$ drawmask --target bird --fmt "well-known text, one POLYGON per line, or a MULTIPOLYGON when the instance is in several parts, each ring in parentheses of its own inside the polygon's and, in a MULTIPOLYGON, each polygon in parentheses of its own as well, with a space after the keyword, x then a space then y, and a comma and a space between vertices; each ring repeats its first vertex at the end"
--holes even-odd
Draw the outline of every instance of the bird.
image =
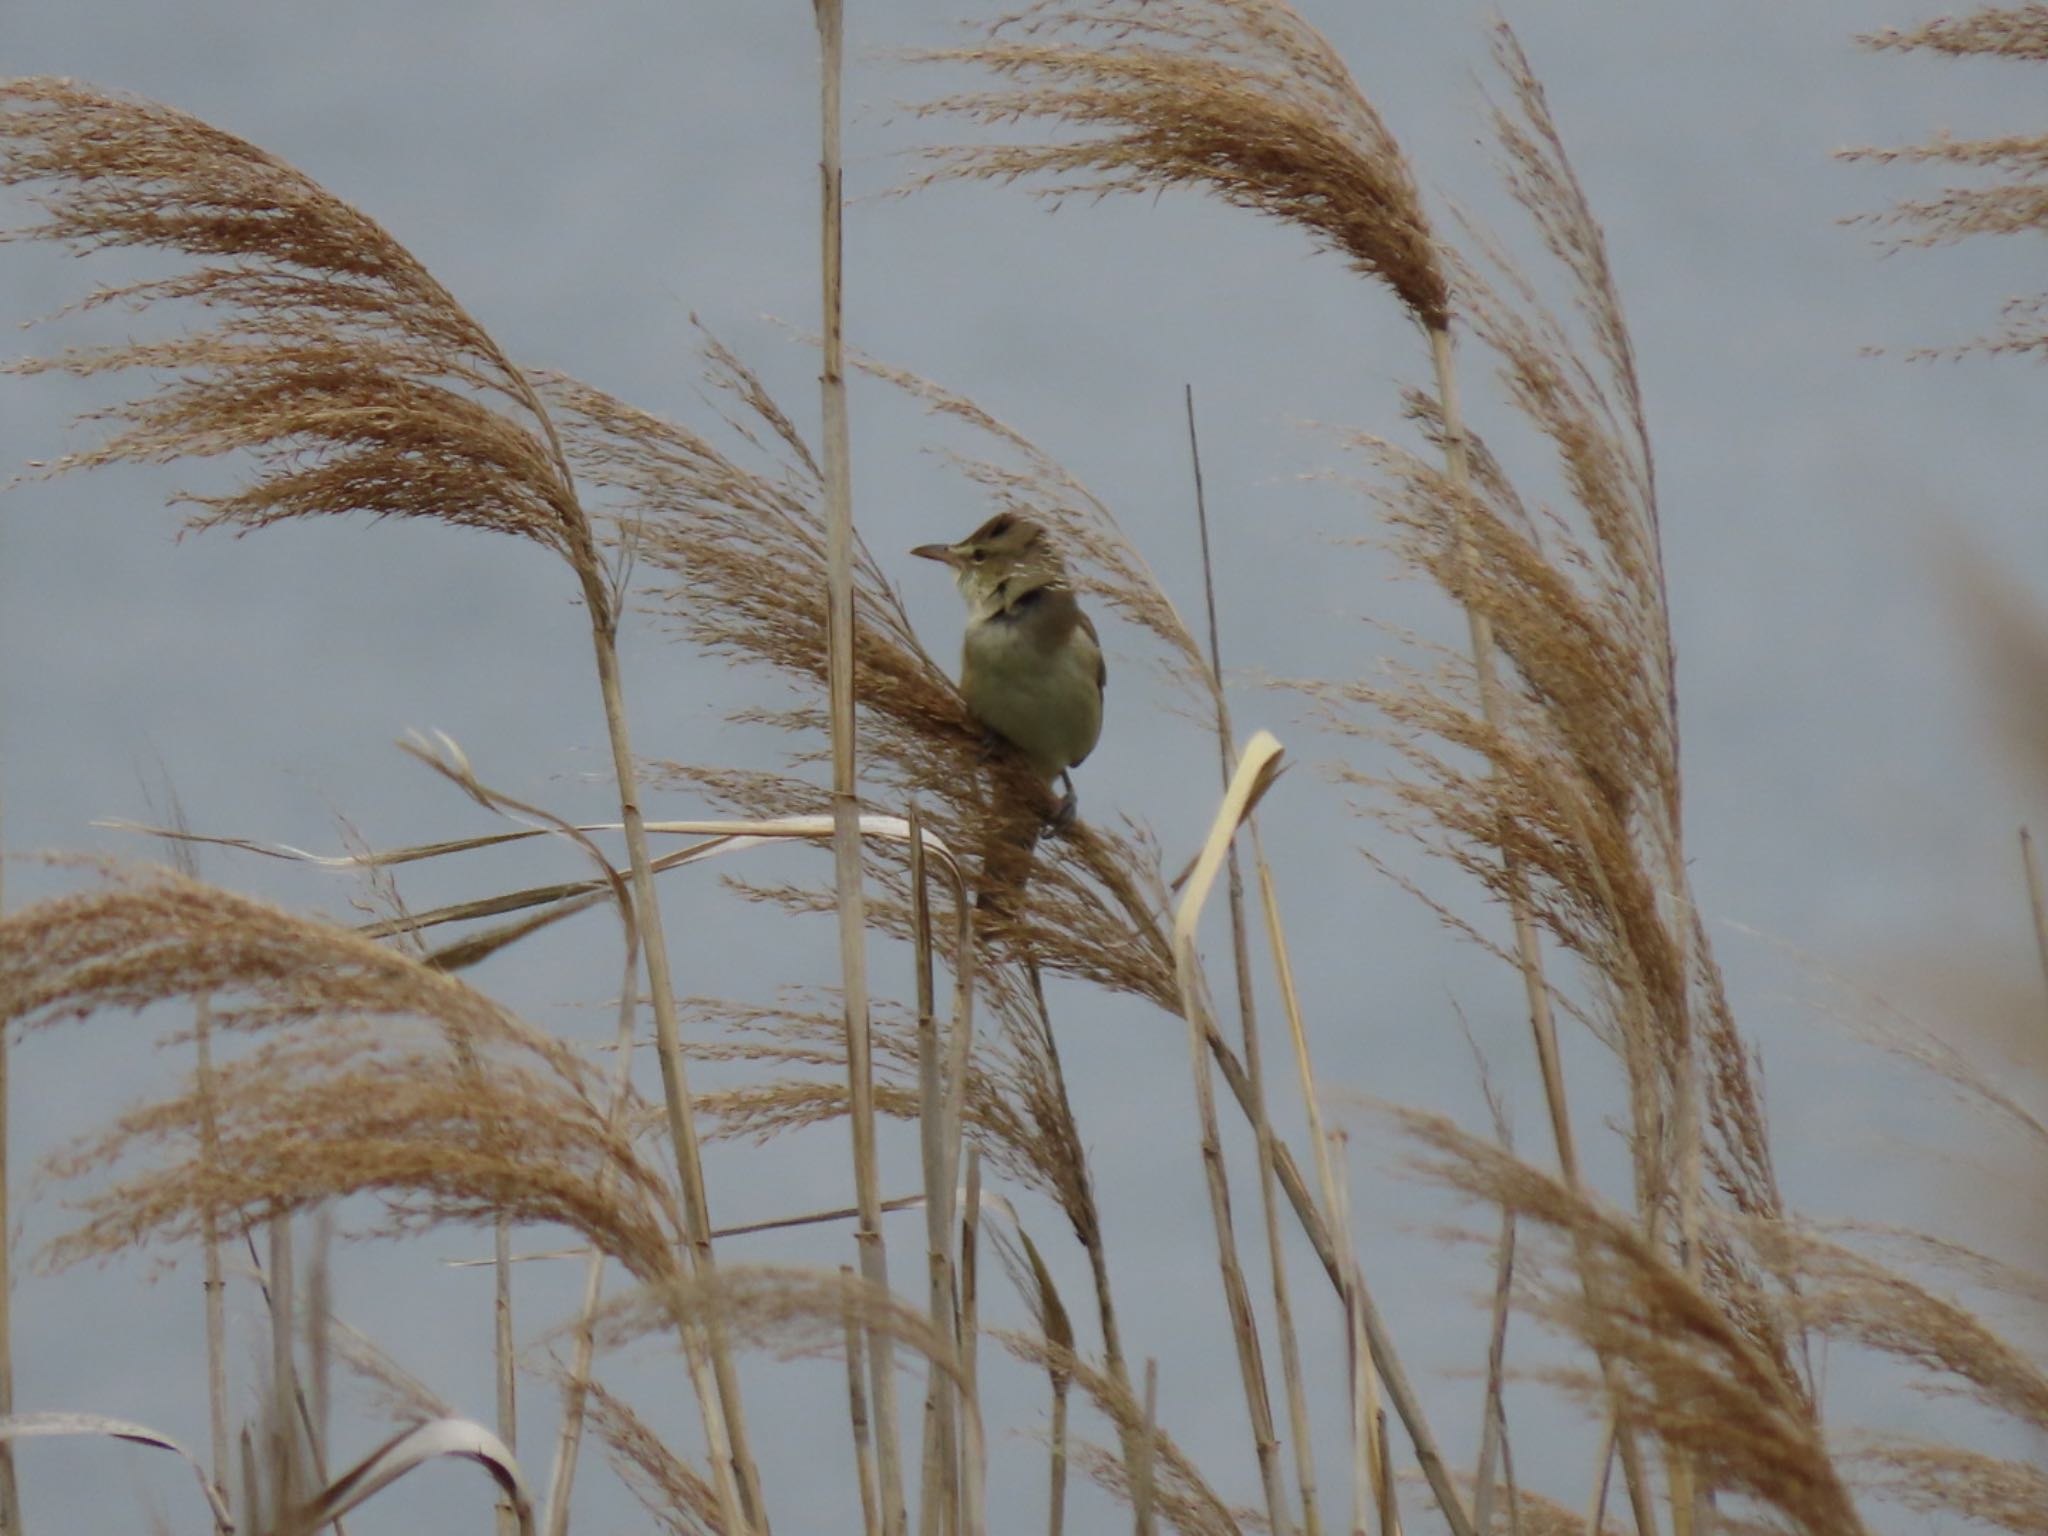
POLYGON ((954 544, 923 544, 909 553, 950 566, 968 610, 963 642, 960 691, 971 712, 988 730, 1010 744, 1048 785, 1063 784, 1065 794, 1051 821, 1054 831, 1071 824, 1078 804, 1069 771, 1088 759, 1101 734, 1107 668, 1095 626, 1079 603, 1058 550, 1045 528, 1028 518, 1003 511, 954 544))

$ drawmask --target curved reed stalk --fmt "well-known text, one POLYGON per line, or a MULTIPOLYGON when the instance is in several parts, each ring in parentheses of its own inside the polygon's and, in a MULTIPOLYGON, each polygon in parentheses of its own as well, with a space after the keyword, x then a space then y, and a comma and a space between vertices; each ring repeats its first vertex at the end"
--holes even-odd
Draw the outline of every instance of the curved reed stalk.
MULTIPOLYGON (((512 535, 552 550, 570 566, 588 613, 652 998, 671 1134, 697 1264, 709 1264, 709 1211, 675 1026, 674 991, 639 801, 616 649, 617 595, 549 414, 531 382, 441 284, 381 226, 275 156, 171 108, 49 78, 0 85, 0 184, 40 187, 43 220, 19 233, 84 251, 128 247, 169 251, 194 263, 177 275, 95 291, 83 307, 197 303, 213 322, 168 341, 126 341, 14 364, 18 372, 59 371, 81 376, 146 368, 156 377, 153 391, 94 415, 113 429, 98 446, 55 462, 53 473, 105 464, 242 454, 256 470, 244 488, 225 496, 180 498, 198 507, 191 526, 257 528, 294 518, 353 513, 425 518, 512 535)), ((758 1517, 758 1477, 752 1467, 736 1380, 714 1328, 704 1340, 720 1387, 707 1433, 731 1445, 735 1473, 758 1517)))
MULTIPOLYGON (((1402 149, 1331 46, 1283 0, 1106 0, 1078 5, 1045 0, 999 22, 974 46, 917 55, 928 60, 973 63, 999 76, 1002 86, 939 97, 918 110, 992 124, 1051 122, 1073 131, 1057 142, 981 144, 933 150, 937 165, 912 186, 956 178, 1007 181, 1038 178, 1051 198, 1191 186, 1293 225, 1387 288, 1427 336, 1435 377, 1434 411, 1447 485, 1462 496, 1469 480, 1468 449, 1452 358, 1453 275, 1402 149)), ((1501 876, 1488 883, 1507 907, 1561 1166, 1576 1181, 1579 1171, 1534 910, 1513 845, 1497 838, 1501 876)), ((1466 603, 1473 685, 1489 731, 1508 730, 1509 696, 1498 669, 1493 615, 1483 606, 1466 603)), ((1625 1434, 1625 1467, 1639 1527, 1655 1530, 1646 1482, 1625 1434)), ((1457 1492, 1447 1484, 1434 1490, 1447 1511, 1457 1510, 1457 1492)))

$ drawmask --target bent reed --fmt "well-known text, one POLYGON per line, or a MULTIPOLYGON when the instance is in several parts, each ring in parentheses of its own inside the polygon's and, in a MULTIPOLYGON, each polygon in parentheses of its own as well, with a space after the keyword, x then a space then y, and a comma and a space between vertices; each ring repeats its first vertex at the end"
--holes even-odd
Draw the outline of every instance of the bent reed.
MULTIPOLYGON (((1677 680, 1652 448, 1635 353, 1603 235, 1530 60, 1497 23, 1490 134, 1534 238, 1516 243, 1430 212, 1419 171, 1336 50, 1284 0, 1044 0, 924 59, 984 76, 915 110, 1005 135, 936 149, 905 191, 933 197, 955 180, 1021 182, 1053 200, 1194 190, 1292 227, 1413 321, 1420 342, 1405 434, 1354 432, 1381 532, 1404 567, 1459 610, 1466 644, 1294 683, 1382 832, 1417 840, 1465 895, 1415 894, 1520 981, 1551 1134, 1538 1158, 1416 1106, 1386 1110, 1422 1176, 1486 1212, 1496 1308, 1472 1327, 1480 1442, 1447 1445, 1433 1423, 1459 1384, 1414 1382, 1360 1255, 1376 1213, 1352 1209, 1307 1026, 1330 1008, 1295 994, 1276 872, 1239 797, 1272 986, 1252 978, 1251 896, 1232 863, 1232 986, 1175 949, 1182 881, 1142 824, 1082 822, 1045 839, 1046 785, 982 730, 850 522, 837 327, 838 6, 823 0, 826 431, 817 448, 744 361, 707 333, 701 366, 723 421, 703 430, 658 418, 579 380, 517 365, 391 234, 275 157, 174 109, 54 79, 0 85, 0 178, 43 210, 17 238, 172 255, 179 272, 94 292, 82 304, 199 318, 191 330, 30 359, 17 372, 142 377, 97 444, 49 470, 233 456, 249 473, 235 492, 191 499, 193 527, 249 531, 314 516, 423 517, 527 540, 562 559, 589 619, 625 849, 489 789, 448 744, 430 763, 478 803, 579 850, 597 879, 477 904, 474 919, 539 907, 476 954, 603 901, 620 930, 619 1053, 601 1066, 463 979, 458 945, 426 953, 391 870, 472 845, 355 854, 389 912, 355 932, 164 869, 100 864, 76 892, 0 918, 0 1020, 14 1035, 167 1008, 193 1020, 162 1043, 197 1051, 189 1076, 47 1160, 54 1179, 90 1183, 43 1262, 53 1268, 142 1249, 268 1240, 269 1402, 238 1445, 217 1410, 206 1487, 217 1528, 312 1531, 367 1496, 377 1457, 329 1477, 325 1296, 292 1284, 293 1223, 360 1194, 369 1236, 490 1227, 498 1279, 498 1421, 437 1440, 493 1470, 502 1528, 566 1533, 585 1426, 655 1526, 696 1536, 769 1532, 789 1464, 749 1424, 735 1357, 743 1347, 843 1360, 853 1466, 843 1506, 873 1536, 969 1536, 990 1529, 988 1458, 1044 1455, 1053 1536, 1067 1523, 1074 1469, 1140 1533, 1565 1531, 1854 1533, 1910 1516, 2048 1533, 2048 1478, 1981 1445, 1871 1436, 1827 1389, 1827 1350, 1882 1358, 1908 1384, 1969 1398, 1983 1424, 2020 1437, 2048 1432, 2048 1363, 1948 1293, 1960 1281, 2042 1302, 2042 1278, 1933 1239, 1832 1231, 1798 1215, 1776 1172, 1757 1049, 1740 1028, 1690 885, 1677 680), (1067 1021, 1109 995, 1147 1006, 1186 1032, 1217 1266, 1252 1446, 1244 1465, 1198 1465, 1176 1436, 1118 1284, 1097 1159, 1060 1058, 1067 1021), (838 913, 845 986, 769 997, 692 997, 670 969, 644 793, 714 806, 702 857, 826 820, 841 864, 832 884, 738 873, 727 884, 791 947, 808 931, 780 914, 838 913), (821 1236, 804 1266, 721 1263, 701 1147, 846 1122, 858 1172, 845 1206, 766 1223, 794 1230, 859 1217, 859 1271, 821 1236), (780 768, 637 760, 616 636, 638 601, 678 640, 767 684, 737 719, 787 744, 780 768), (522 1358, 511 1327, 514 1230, 568 1228, 587 1263, 581 1303, 522 1358), (917 1130, 926 1262, 881 1263, 875 1119, 917 1130), (698 1423, 676 1440, 605 1380, 602 1356, 658 1334, 676 1341, 698 1423), (1582 1403, 1598 1449, 1582 1466, 1516 1464, 1508 1382, 1582 1403), (1253 1296, 1211 1080, 1220 1074, 1253 1145, 1268 1295, 1253 1296), (519 1367, 561 1390, 562 1416, 544 1497, 528 1498, 515 1433, 519 1367), (1042 1448, 984 1423, 984 1374, 1021 1366, 1051 1392, 1042 1448), (1506 463, 1467 420, 1459 347, 1487 368, 1489 418, 1540 452, 1506 463), (1566 1081, 1559 1032, 1581 1030, 1616 1063, 1612 1101, 1566 1081), (866 939, 909 951, 915 995, 867 1000, 866 939), (1586 1127, 1607 1123, 1627 1156, 1611 1187, 1581 1162, 1586 1127), (1002 1271, 1032 1326, 985 1329, 984 1283, 1002 1271), (1553 1335, 1549 1364, 1517 1369, 1511 1311, 1553 1335), (1072 1239, 1087 1269, 1087 1298, 1061 1294, 1053 1245, 1072 1239), (1345 1359, 1341 1401, 1303 1370, 1316 1345, 1345 1359), (1311 1451, 1320 1433, 1349 1451, 1336 1498, 1311 1451), (1274 1108, 1299 1088, 1311 1138, 1290 1145, 1274 1108), (1049 1201, 1066 1232, 1033 1231, 1011 1194, 1049 1201), (651 1022, 660 1093, 635 1078, 642 1021, 651 1022), (1289 1025, 1282 1051, 1255 1004, 1270 992, 1289 1025), (1362 769, 1364 742, 1392 746, 1393 775, 1362 769), (926 1380, 896 1411, 900 1367, 926 1380)), ((844 359, 976 445, 948 458, 988 508, 1050 528, 1080 589, 1216 731, 1225 781, 1238 766, 1221 666, 1107 506, 1055 459, 966 396, 869 357, 844 359)), ((1923 242, 2042 226, 2038 138, 1889 151, 2011 177, 1888 214, 1923 242)), ((1872 47, 2048 59, 2036 6, 1874 36, 1872 47)), ((461 1424, 366 1347, 345 1346, 417 1419, 461 1424)), ((1977 350, 2038 352, 2040 301, 2026 301, 1977 350)), ((2017 1095, 1978 1095, 2038 1154, 2048 1139, 2017 1095)), ((1190 1350, 1175 1375, 1217 1372, 1222 1352, 1190 1350)))

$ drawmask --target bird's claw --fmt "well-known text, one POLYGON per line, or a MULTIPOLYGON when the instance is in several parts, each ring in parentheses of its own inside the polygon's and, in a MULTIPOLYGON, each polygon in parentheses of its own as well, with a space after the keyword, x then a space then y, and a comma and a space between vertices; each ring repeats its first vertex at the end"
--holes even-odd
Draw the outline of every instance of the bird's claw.
POLYGON ((1065 788, 1064 795, 1048 820, 1047 835, 1057 836, 1066 832, 1076 822, 1078 810, 1078 797, 1068 776, 1062 773, 1061 781, 1065 788))

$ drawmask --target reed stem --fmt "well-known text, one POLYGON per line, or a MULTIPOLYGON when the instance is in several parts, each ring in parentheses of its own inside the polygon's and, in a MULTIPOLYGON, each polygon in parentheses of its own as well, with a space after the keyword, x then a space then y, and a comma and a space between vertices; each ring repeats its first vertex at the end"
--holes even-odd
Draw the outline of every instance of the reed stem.
MULTIPOLYGON (((857 1240, 862 1277, 880 1294, 889 1290, 886 1250, 881 1232, 865 946, 854 699, 853 525, 848 414, 843 351, 843 176, 841 146, 844 36, 842 0, 813 0, 820 46, 822 359, 823 469, 827 510, 827 634, 835 877, 856 1199, 860 1213, 857 1240)), ((869 1339, 881 1513, 886 1536, 899 1536, 906 1530, 892 1342, 878 1331, 869 1339)))
MULTIPOLYGON (((1568 1186, 1577 1194, 1584 1191, 1563 1076, 1552 1004, 1537 933, 1518 865, 1504 844, 1502 854, 1507 873, 1514 945, 1560 1168, 1568 1186)), ((1429 337, 1442 426, 1446 477, 1455 496, 1466 497, 1470 486, 1469 454, 1453 358, 1452 337, 1447 323, 1429 327, 1429 337)), ((1508 727, 1490 617, 1476 605, 1466 604, 1470 646, 1483 717, 1491 730, 1504 733, 1508 727)), ((1624 1417, 1619 1421, 1618 1444, 1639 1536, 1656 1536, 1658 1524, 1637 1445, 1624 1417)), ((1612 1400, 1621 1401, 1613 1365, 1603 1354, 1600 1364, 1612 1400)), ((1588 1277, 1589 1304, 1599 1305, 1588 1277)))

